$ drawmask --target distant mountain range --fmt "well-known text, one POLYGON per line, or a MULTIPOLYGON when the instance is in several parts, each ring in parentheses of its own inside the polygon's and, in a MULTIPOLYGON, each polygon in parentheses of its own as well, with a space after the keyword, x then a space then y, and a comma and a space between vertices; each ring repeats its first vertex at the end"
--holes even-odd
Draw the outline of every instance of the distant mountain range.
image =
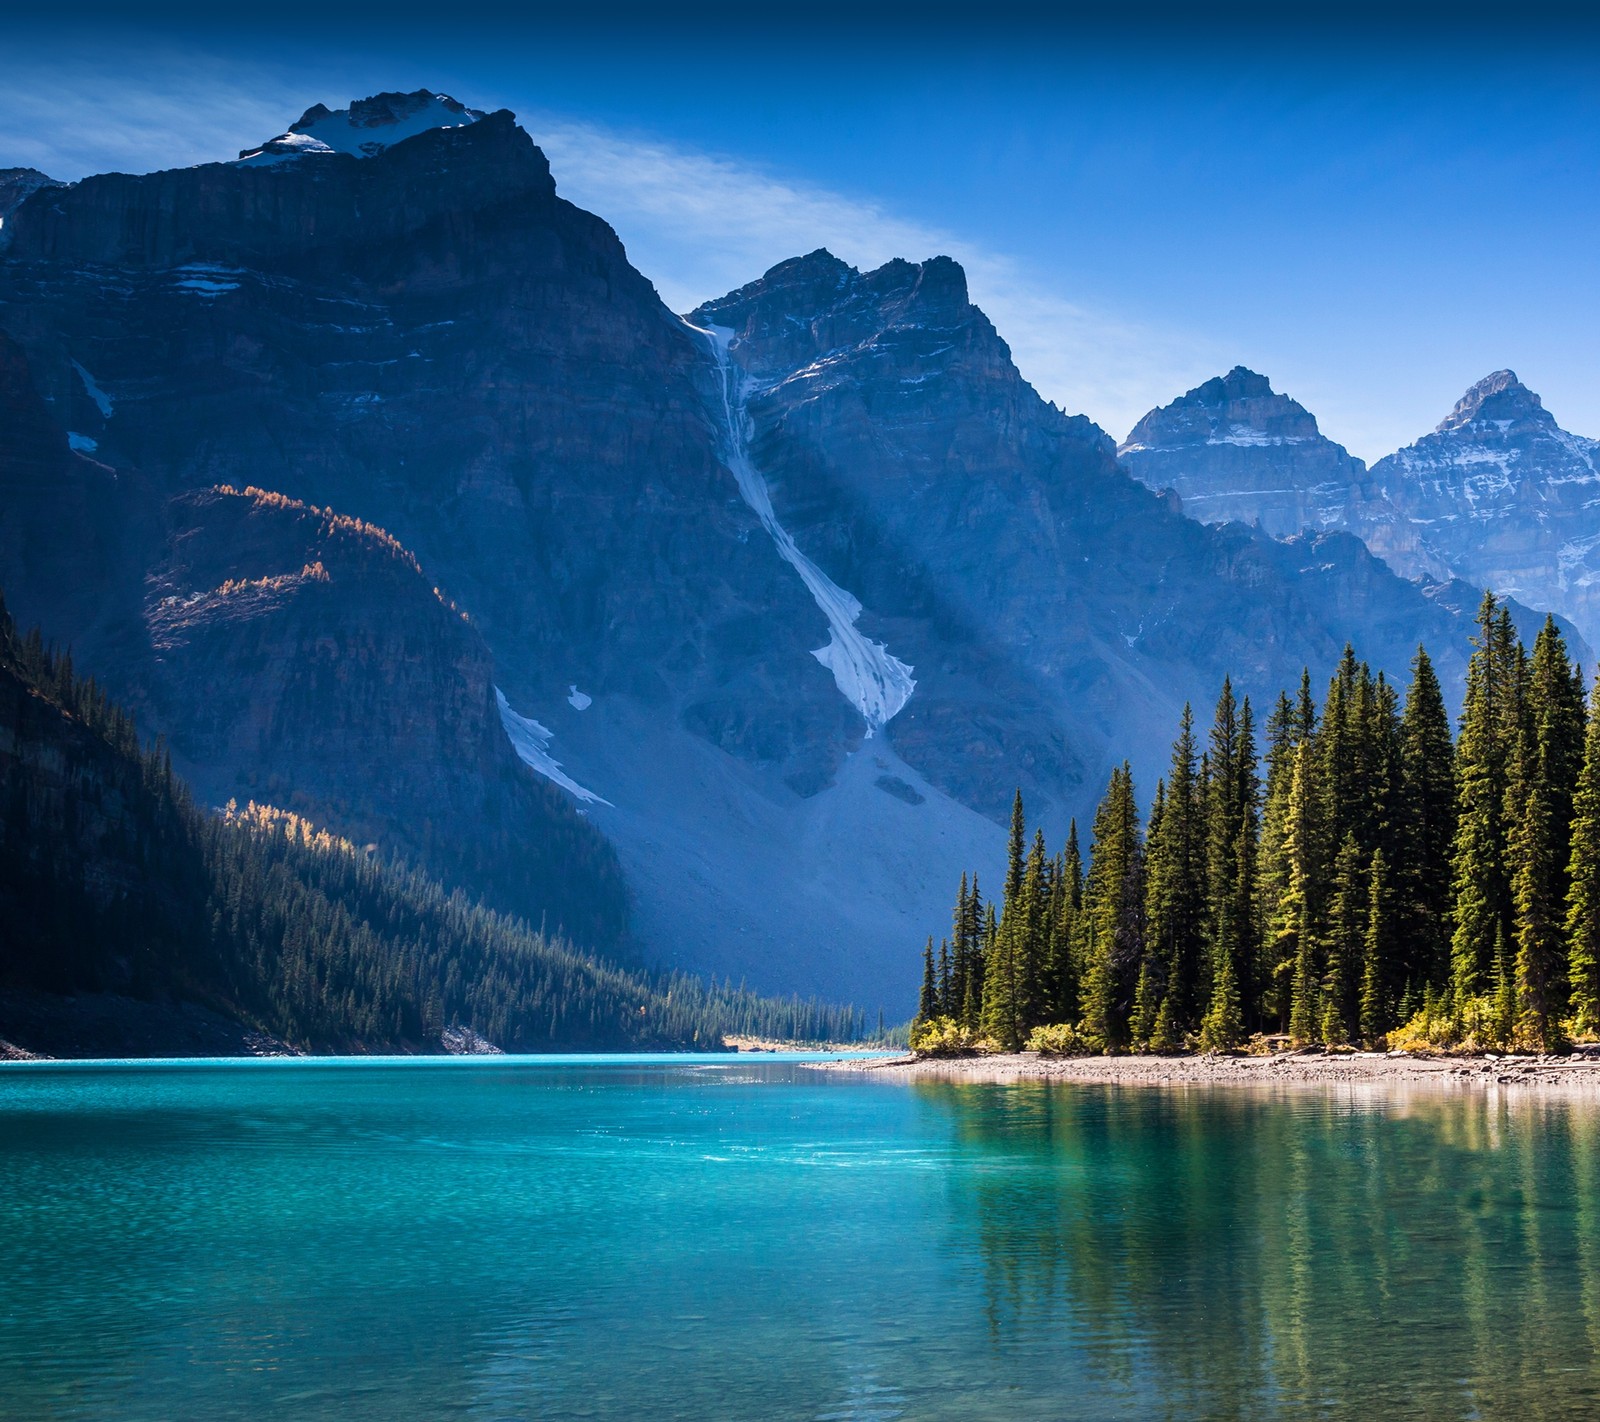
POLYGON ((0 174, 0 583, 22 623, 39 622, 170 743, 175 763, 211 804, 248 796, 284 805, 350 839, 405 851, 445 878, 600 946, 904 1014, 905 955, 948 914, 947 887, 965 867, 1002 862, 1002 820, 1016 785, 1054 835, 1088 811, 1124 754, 1152 790, 1179 707, 1212 701, 1224 676, 1259 700, 1332 666, 1346 640, 1395 677, 1426 640, 1447 680, 1461 676, 1479 580, 1409 582, 1327 515, 1375 479, 1261 378, 1239 370, 1146 419, 1121 455, 1101 429, 1038 398, 947 257, 860 272, 823 251, 796 258, 684 317, 669 312, 603 220, 560 199, 544 156, 508 112, 483 114, 426 91, 315 110, 235 162, 62 185, 19 170, 0 174))
POLYGON ((1591 643, 1600 643, 1600 443, 1563 430, 1534 394, 1509 369, 1495 372, 1471 387, 1435 430, 1369 468, 1320 433, 1313 416, 1289 396, 1273 392, 1267 378, 1240 367, 1145 415, 1118 451, 1125 466, 1151 488, 1176 490, 1186 512, 1209 523, 1238 518, 1279 537, 1310 529, 1347 529, 1407 578, 1464 579, 1570 619, 1591 643))

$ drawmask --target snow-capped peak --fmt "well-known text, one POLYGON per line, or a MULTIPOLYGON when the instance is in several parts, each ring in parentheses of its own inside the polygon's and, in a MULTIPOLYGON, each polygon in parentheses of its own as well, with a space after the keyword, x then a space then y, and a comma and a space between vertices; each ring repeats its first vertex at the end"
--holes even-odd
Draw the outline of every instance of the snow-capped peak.
POLYGON ((410 94, 385 93, 352 102, 348 108, 332 111, 320 103, 311 107, 284 133, 255 148, 240 152, 240 162, 273 163, 310 155, 340 153, 358 157, 372 157, 394 145, 432 129, 467 126, 486 116, 483 112, 469 109, 453 98, 423 89, 410 94))
POLYGON ((1436 428, 1436 433, 1443 434, 1463 429, 1479 421, 1497 421, 1502 431, 1511 423, 1530 418, 1540 424, 1554 424, 1553 418, 1544 410, 1539 396, 1522 384, 1513 370, 1499 370, 1475 383, 1460 399, 1447 417, 1436 428))

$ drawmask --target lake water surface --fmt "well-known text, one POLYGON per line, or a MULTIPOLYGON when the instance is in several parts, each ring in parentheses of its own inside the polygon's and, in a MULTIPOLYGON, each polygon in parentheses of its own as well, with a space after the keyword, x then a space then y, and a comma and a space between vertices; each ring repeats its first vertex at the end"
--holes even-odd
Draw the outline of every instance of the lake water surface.
POLYGON ((33 1419, 657 1419, 1470 1418, 1600 1417, 1600 1113, 1582 1104, 1496 1093, 1205 1090, 888 1082, 747 1057, 17 1065, 0 1068, 0 1416, 33 1419))

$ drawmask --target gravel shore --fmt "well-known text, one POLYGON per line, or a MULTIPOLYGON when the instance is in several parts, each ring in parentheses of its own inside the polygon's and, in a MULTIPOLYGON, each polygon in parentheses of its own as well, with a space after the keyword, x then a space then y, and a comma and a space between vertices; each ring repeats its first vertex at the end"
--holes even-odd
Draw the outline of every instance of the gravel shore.
POLYGON ((1222 1086, 1415 1085, 1455 1089, 1510 1088, 1600 1095, 1600 1054, 1567 1057, 1501 1056, 1458 1057, 1371 1053, 1284 1053, 1258 1057, 1217 1055, 1044 1057, 1030 1053, 961 1058, 914 1058, 906 1056, 860 1061, 819 1064, 819 1069, 862 1072, 897 1080, 945 1080, 1002 1083, 1029 1081, 1059 1081, 1134 1086, 1222 1086))

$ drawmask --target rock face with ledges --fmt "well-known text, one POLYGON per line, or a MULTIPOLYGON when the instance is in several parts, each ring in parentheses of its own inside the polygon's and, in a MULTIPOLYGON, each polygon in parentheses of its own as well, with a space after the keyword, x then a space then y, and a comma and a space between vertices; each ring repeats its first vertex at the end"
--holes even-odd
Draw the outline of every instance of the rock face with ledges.
POLYGON ((1391 540, 1392 522, 1350 518, 1350 525, 1403 572, 1456 575, 1571 619, 1593 643, 1600 635, 1600 442, 1563 431, 1538 396, 1504 369, 1475 384, 1433 432, 1373 465, 1371 476, 1399 517, 1400 540, 1391 540))
POLYGON ((1188 515, 1208 523, 1239 521, 1258 524, 1273 537, 1285 537, 1325 526, 1341 526, 1342 510, 1371 497, 1364 463, 1321 434, 1314 416, 1295 400, 1273 391, 1267 378, 1240 366, 1143 417, 1117 451, 1124 466, 1151 489, 1175 489, 1188 515))
MULTIPOLYGON (((1111 441, 1094 424, 1047 405, 1018 374, 1004 341, 968 298, 962 269, 946 257, 858 272, 825 252, 811 253, 696 311, 691 321, 733 329, 732 357, 744 369, 753 448, 783 523, 810 555, 866 605, 861 624, 917 670, 918 690, 885 733, 900 754, 938 786, 1000 817, 1019 779, 1030 802, 1083 812, 1123 754, 1155 772, 1184 700, 1208 704, 1225 674, 1260 698, 1297 679, 1301 665, 1327 665, 1348 637, 1394 675, 1402 675, 1419 638, 1459 668, 1457 614, 1398 578, 1350 536, 1328 532, 1280 543, 1246 527, 1204 528, 1119 467, 1111 441)), ((1357 478, 1361 464, 1317 435, 1312 417, 1247 372, 1236 372, 1177 405, 1163 427, 1198 432, 1245 421, 1302 463, 1357 478)))
POLYGON ((1307 529, 1341 529, 1355 534, 1403 576, 1445 582, 1458 578, 1569 619, 1593 643, 1600 635, 1600 442, 1562 431, 1540 400, 1509 371, 1498 371, 1473 386, 1433 432, 1368 468, 1318 433, 1313 416, 1252 372, 1237 368, 1144 417, 1118 451, 1122 464, 1152 488, 1174 488, 1186 512, 1207 521, 1256 523, 1280 538, 1307 529))

